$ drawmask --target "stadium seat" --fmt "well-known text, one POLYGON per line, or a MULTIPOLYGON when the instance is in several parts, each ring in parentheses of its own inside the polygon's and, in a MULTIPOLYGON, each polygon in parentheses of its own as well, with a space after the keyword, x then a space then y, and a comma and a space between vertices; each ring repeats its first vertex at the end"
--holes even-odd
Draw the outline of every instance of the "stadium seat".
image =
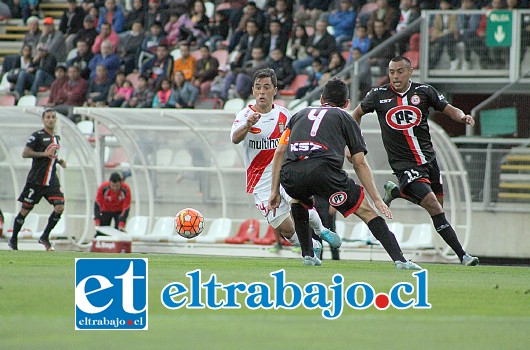
POLYGON ((261 245, 272 245, 276 240, 274 233, 274 228, 268 224, 268 228, 264 237, 259 237, 254 240, 254 244, 261 245))
POLYGON ((215 218, 209 226, 207 232, 204 233, 196 237, 195 240, 198 243, 212 243, 223 242, 230 236, 232 228, 232 220, 228 218, 215 218))
POLYGON ((167 166, 171 165, 173 156, 173 150, 168 148, 162 148, 157 150, 156 155, 156 165, 159 166, 167 166))
MULTIPOLYGON (((67 238, 66 233, 66 222, 65 215, 63 214, 60 219, 52 230, 50 234, 50 239, 62 239, 67 238)), ((36 231, 32 233, 32 238, 36 239, 40 238, 43 232, 44 231, 36 231)))
POLYGON ((12 230, 13 222, 15 216, 13 213, 7 212, 3 212, 4 219, 3 226, 3 236, 7 238, 10 238, 12 234, 12 230))
POLYGON ((404 229, 404 224, 400 222, 391 222, 387 224, 391 232, 393 232, 398 242, 399 243, 403 241, 404 229))
POLYGON ((31 95, 25 95, 20 98, 17 103, 17 106, 36 106, 37 100, 35 96, 31 95))
POLYGON ((112 147, 105 146, 105 168, 115 168, 122 164, 123 163, 128 161, 127 155, 124 148, 122 147, 112 147))
POLYGON ((316 106, 320 107, 321 105, 320 99, 316 99, 318 100, 313 100, 310 105, 312 106, 316 106))
POLYGON ((86 136, 90 136, 93 134, 94 130, 94 126, 93 121, 89 120, 83 120, 76 124, 78 126, 77 127, 82 134, 86 136))
POLYGON ((193 165, 193 161, 192 156, 188 150, 182 149, 181 149, 174 154, 173 159, 171 164, 174 166, 179 166, 184 167, 191 166, 193 165))
POLYGON ((245 106, 245 102, 243 99, 239 98, 234 98, 227 100, 224 105, 223 108, 224 111, 234 112, 236 113, 243 109, 245 106))
POLYGON ((5 96, 0 96, 0 106, 15 106, 16 100, 14 96, 10 95, 3 95, 5 96))
POLYGON ((76 57, 77 57, 77 48, 74 48, 70 50, 67 55, 66 61, 68 61, 76 57))
POLYGON ((178 48, 176 49, 175 49, 170 53, 174 60, 175 61, 180 58, 181 58, 182 55, 180 49, 178 48))
POLYGON ((131 72, 133 73, 129 73, 126 77, 126 80, 130 81, 133 86, 135 89, 138 88, 138 81, 140 74, 141 73, 135 72, 131 72))
POLYGON ((287 105, 286 101, 282 99, 276 99, 272 102, 275 104, 279 106, 286 107, 287 105))
POLYGON ((211 53, 212 56, 216 58, 219 62, 219 66, 221 67, 227 64, 229 55, 227 50, 225 49, 218 49, 211 53))
POLYGON ((243 244, 249 241, 253 241, 259 237, 259 233, 260 227, 259 221, 255 219, 247 219, 241 224, 237 233, 235 237, 229 237, 225 239, 225 243, 234 244, 243 244))
POLYGON ((197 61, 198 60, 202 58, 201 51, 199 50, 192 50, 190 54, 190 56, 194 57, 197 61))
POLYGON ((403 56, 407 58, 411 61, 411 64, 412 68, 417 69, 419 68, 420 54, 420 35, 419 33, 415 33, 410 37, 409 46, 409 51, 403 53, 403 56))
POLYGON ((170 241, 175 231, 175 227, 174 226, 175 222, 175 218, 171 216, 163 216, 165 217, 160 217, 156 219, 155 224, 151 232, 150 232, 144 236, 140 237, 139 236, 139 240, 144 241, 170 241))
MULTIPOLYGON (((217 98, 199 98, 196 102, 194 108, 197 109, 219 109, 220 107, 220 100, 217 98)), ((201 84, 201 88, 202 86, 207 83, 205 83, 201 84)))
POLYGON ((292 115, 293 115, 302 109, 308 106, 308 102, 306 101, 302 101, 298 99, 294 99, 296 100, 293 100, 289 103, 288 108, 292 115))
POLYGON ((215 5, 214 3, 210 1, 206 1, 205 3, 204 1, 205 12, 206 16, 211 19, 213 19, 215 14, 215 5))
POLYGON ((356 247, 369 245, 368 244, 371 234, 367 225, 363 222, 359 222, 355 224, 349 237, 344 237, 344 241, 343 245, 346 247, 356 247))
POLYGON ((251 105, 255 105, 256 103, 256 99, 254 98, 252 98, 248 100, 245 104, 245 106, 251 105))
POLYGON ((3 74, 2 79, 0 83, 0 90, 1 92, 8 91, 10 88, 10 84, 7 79, 8 74, 3 74))
POLYGON ((148 216, 134 216, 127 220, 125 228, 127 234, 130 235, 133 240, 137 240, 143 237, 147 234, 148 222, 148 216))
POLYGON ((37 106, 46 106, 48 104, 49 100, 49 94, 48 96, 44 96, 39 98, 37 104, 37 106))
POLYGON ((400 244, 401 248, 406 249, 428 249, 434 247, 432 235, 432 224, 429 223, 425 224, 418 224, 413 227, 410 236, 408 240, 400 244))
POLYGON ((295 96, 298 89, 306 84, 309 78, 307 74, 300 74, 295 77, 295 78, 291 83, 289 87, 290 88, 284 89, 279 91, 279 95, 282 96, 295 96))

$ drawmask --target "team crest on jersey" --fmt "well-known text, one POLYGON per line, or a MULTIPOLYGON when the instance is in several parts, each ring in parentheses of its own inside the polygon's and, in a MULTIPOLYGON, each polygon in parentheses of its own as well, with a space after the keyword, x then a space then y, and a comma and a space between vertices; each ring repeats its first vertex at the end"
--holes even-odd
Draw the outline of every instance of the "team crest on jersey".
POLYGON ((420 109, 414 106, 405 105, 403 106, 397 106, 391 109, 387 112, 385 117, 388 125, 392 128, 398 130, 405 130, 416 126, 420 123, 421 119, 421 113, 420 109))
POLYGON ((249 132, 253 134, 257 134, 261 133, 261 129, 256 127, 251 127, 249 131, 249 132))
POLYGON ((347 199, 347 195, 345 192, 341 191, 333 194, 329 197, 329 201, 330 205, 335 206, 339 206, 344 203, 345 203, 347 199))
POLYGON ((410 102, 414 105, 418 105, 421 101, 420 97, 418 95, 414 95, 410 98, 410 102))
POLYGON ((282 133, 285 131, 285 125, 284 123, 280 121, 279 123, 278 121, 278 124, 279 132, 282 133))

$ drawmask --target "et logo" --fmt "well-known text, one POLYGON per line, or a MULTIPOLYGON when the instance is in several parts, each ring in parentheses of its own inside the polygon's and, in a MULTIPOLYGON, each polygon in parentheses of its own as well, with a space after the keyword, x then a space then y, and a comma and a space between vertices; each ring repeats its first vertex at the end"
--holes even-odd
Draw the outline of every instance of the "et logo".
POLYGON ((388 125, 392 128, 398 130, 405 130, 416 126, 420 123, 421 119, 421 110, 414 106, 405 105, 403 106, 398 106, 394 107, 387 112, 385 117, 388 125))
POLYGON ((147 320, 148 312, 148 280, 147 269, 148 263, 147 259, 75 259, 75 330, 148 330, 147 320))

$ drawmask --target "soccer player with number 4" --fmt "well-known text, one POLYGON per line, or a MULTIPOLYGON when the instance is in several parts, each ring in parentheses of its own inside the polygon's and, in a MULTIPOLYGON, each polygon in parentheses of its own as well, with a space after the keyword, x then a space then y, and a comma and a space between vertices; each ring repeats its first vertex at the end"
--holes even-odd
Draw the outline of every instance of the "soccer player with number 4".
POLYGON ((14 220, 12 236, 8 243, 9 247, 13 250, 18 250, 18 235, 24 223, 26 217, 43 196, 49 203, 53 205, 54 210, 49 217, 47 225, 39 240, 48 252, 55 250, 49 241, 49 234, 59 220, 64 210, 64 195, 61 190, 60 183, 56 171, 57 163, 66 169, 66 163, 64 159, 59 159, 58 155, 60 148, 60 136, 54 133, 57 120, 56 111, 52 108, 46 108, 42 113, 42 120, 44 128, 33 133, 28 140, 22 154, 22 158, 33 158, 32 165, 28 175, 24 189, 18 199, 22 203, 22 207, 19 213, 14 220))
POLYGON ((379 216, 365 196, 365 189, 373 201, 377 209, 388 218, 392 218, 391 212, 380 196, 375 186, 371 170, 365 159, 366 145, 359 126, 351 117, 345 109, 349 104, 349 92, 345 83, 337 78, 327 81, 320 99, 321 106, 304 108, 293 116, 280 140, 272 162, 272 179, 271 192, 268 209, 275 211, 281 203, 280 181, 287 194, 299 201, 291 209, 305 262, 311 260, 314 252, 311 248, 308 221, 309 217, 307 208, 313 207, 313 196, 317 195, 327 199, 331 205, 345 217, 353 213, 365 222, 374 236, 378 239, 398 269, 413 270, 420 270, 419 265, 405 259, 394 235, 389 229, 383 217, 379 216), (345 156, 347 156, 363 186, 356 184, 342 168, 345 156), (347 147, 349 154, 344 151, 347 147))
POLYGON ((392 59, 389 64, 389 84, 371 90, 353 112, 353 117, 359 125, 364 114, 375 111, 380 125, 383 143, 387 153, 389 163, 399 182, 399 186, 390 181, 385 184, 384 202, 388 205, 396 198, 402 198, 419 205, 426 209, 430 216, 436 230, 444 240, 455 252, 463 265, 468 266, 478 265, 480 259, 469 255, 465 252, 459 241, 455 231, 447 220, 443 208, 443 184, 434 149, 432 144, 427 120, 430 107, 445 114, 454 120, 469 125, 474 125, 473 117, 456 108, 447 102, 444 96, 430 85, 417 83, 410 80, 413 69, 409 60, 401 55, 392 59))
MULTIPOLYGON (((274 213, 267 210, 268 199, 271 191, 271 162, 280 137, 291 117, 290 112, 285 108, 272 103, 277 91, 277 78, 274 70, 268 68, 259 70, 254 74, 252 92, 256 101, 255 105, 250 105, 238 113, 232 127, 231 134, 231 141, 236 144, 242 143, 244 147, 247 185, 246 192, 254 194, 255 204, 276 232, 284 237, 295 246, 299 244, 295 229, 290 213, 290 206, 291 198, 281 189, 281 202, 278 209, 274 213)), ((329 243, 332 248, 338 248, 341 244, 341 239, 337 234, 324 227, 315 209, 311 208, 309 218, 311 227, 317 235, 329 243)), ((316 251, 315 258, 304 262, 305 265, 317 266, 321 264, 320 259, 321 243, 314 239, 310 242, 316 251)))

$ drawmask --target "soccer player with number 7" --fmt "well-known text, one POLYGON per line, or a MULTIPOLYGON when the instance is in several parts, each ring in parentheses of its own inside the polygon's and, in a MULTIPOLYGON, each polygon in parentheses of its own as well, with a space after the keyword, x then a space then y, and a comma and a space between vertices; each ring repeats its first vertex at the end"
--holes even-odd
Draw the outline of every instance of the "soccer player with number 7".
POLYGON ((32 158, 33 160, 24 189, 18 199, 22 203, 22 207, 19 213, 14 220, 12 236, 8 243, 9 247, 13 250, 18 250, 18 235, 24 223, 26 217, 43 196, 49 203, 53 205, 54 210, 49 217, 47 225, 38 242, 44 246, 47 251, 55 250, 49 241, 49 234, 59 220, 64 210, 64 197, 56 171, 56 165, 58 164, 66 169, 66 163, 64 159, 59 159, 58 156, 60 148, 60 136, 54 133, 57 120, 55 108, 46 108, 42 113, 42 121, 44 128, 33 133, 28 140, 22 154, 22 158, 32 158))
POLYGON ((368 192, 378 210, 388 218, 392 218, 391 212, 380 196, 375 186, 371 170, 365 159, 366 147, 360 128, 345 109, 349 104, 347 84, 338 79, 331 79, 326 83, 320 100, 321 107, 306 107, 293 116, 281 138, 272 162, 272 177, 271 194, 269 200, 269 210, 275 210, 280 204, 280 181, 287 194, 298 201, 291 208, 304 259, 312 257, 313 251, 310 243, 309 218, 307 208, 313 207, 313 196, 318 195, 327 199, 331 205, 345 217, 353 213, 365 222, 374 236, 378 239, 398 269, 415 270, 422 269, 418 265, 405 259, 394 235, 389 229, 383 217, 378 215, 366 197, 364 191, 368 192), (347 147, 349 152, 347 156, 364 187, 355 183, 342 168, 347 147))

